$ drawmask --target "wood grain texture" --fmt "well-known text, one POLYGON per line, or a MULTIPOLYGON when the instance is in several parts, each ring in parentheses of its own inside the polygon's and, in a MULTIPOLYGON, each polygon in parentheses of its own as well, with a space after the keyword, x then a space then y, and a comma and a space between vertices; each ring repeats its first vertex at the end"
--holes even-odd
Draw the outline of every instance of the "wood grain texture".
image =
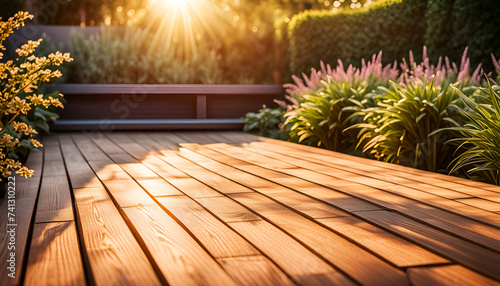
POLYGON ((136 208, 125 208, 124 212, 139 234, 144 244, 155 261, 170 285, 237 285, 227 274, 183 228, 163 210, 158 206, 145 206, 136 208))
POLYGON ((160 156, 158 157, 178 169, 181 170, 192 177, 197 179, 207 185, 215 189, 224 194, 230 193, 251 192, 253 191, 241 185, 218 175, 178 155, 175 152, 173 155, 167 156, 160 156))
POLYGON ((33 214, 39 190, 42 173, 43 163, 43 152, 39 150, 33 150, 28 157, 25 165, 35 171, 33 176, 29 179, 15 175, 15 185, 10 184, 11 190, 8 189, 0 206, 0 245, 0 278, 0 285, 18 285, 22 274, 22 267, 25 262, 25 254, 29 243, 28 238, 30 231, 30 226, 35 214, 33 214), (10 257, 11 251, 14 251, 15 261, 15 271, 16 273, 14 278, 7 276, 10 272, 6 267, 11 265, 7 261, 10 257), (7 209, 13 205, 15 206, 14 215, 14 221, 9 221, 8 214, 11 210, 7 209), (15 241, 11 245, 11 237, 10 233, 15 233, 15 241), (7 193, 13 189, 15 190, 15 194, 7 193), (9 247, 15 246, 15 249, 9 249, 9 247), (11 200, 14 196, 14 201, 11 200))
MULTIPOLYGON (((295 189, 297 192, 308 195, 338 207, 343 210, 352 211, 381 210, 381 208, 375 204, 371 204, 358 198, 341 193, 305 180, 284 174, 278 174, 262 167, 254 166, 252 168, 253 174, 247 173, 248 169, 248 165, 242 164, 240 160, 235 160, 231 166, 225 165, 228 156, 194 145, 185 144, 186 148, 181 148, 181 155, 207 169, 224 176, 227 178, 263 193, 274 189, 278 190, 284 187, 295 189)), ((343 181, 333 182, 338 187, 351 187, 356 185, 354 183, 343 181)))
POLYGON ((209 252, 215 258, 231 257, 260 254, 257 250, 246 241, 211 214, 196 202, 189 198, 184 196, 178 196, 174 197, 166 197, 158 198, 159 203, 179 220, 202 244, 209 252))
POLYGON ((82 133, 72 133, 71 136, 73 140, 78 148, 82 153, 85 158, 89 161, 94 160, 92 161, 107 160, 109 159, 107 155, 89 138, 84 134, 82 133))
POLYGON ((354 282, 326 263, 312 252, 280 230, 266 221, 260 220, 258 221, 237 222, 229 223, 229 225, 246 238, 289 275, 292 279, 301 284, 310 285, 352 285, 354 282))
POLYGON ((163 179, 143 179, 141 180, 137 180, 140 185, 151 195, 156 197, 157 196, 176 196, 183 195, 183 193, 181 192, 176 188, 172 185, 163 179))
POLYGON ((300 241, 355 280, 362 284, 379 284, 402 285, 406 284, 406 278, 403 272, 335 233, 296 213, 259 194, 241 193, 243 194, 230 194, 232 198, 248 207, 266 218, 275 225, 279 227, 300 241))
POLYGON ((90 132, 86 134, 88 138, 94 142, 104 153, 108 155, 118 153, 122 153, 125 151, 122 149, 106 137, 105 133, 99 132, 90 132))
POLYGON ((486 223, 500 226, 500 216, 469 206, 464 206, 457 202, 434 194, 410 188, 403 185, 366 176, 336 168, 329 167, 297 158, 293 158, 293 166, 302 168, 294 170, 292 167, 278 168, 274 166, 279 162, 284 164, 288 156, 277 156, 273 153, 266 156, 240 148, 227 145, 228 144, 212 144, 207 147, 244 161, 251 162, 266 168, 277 171, 281 171, 287 174, 313 181, 317 178, 322 178, 317 173, 324 174, 334 178, 346 180, 358 184, 362 184, 370 187, 382 189, 389 192, 426 203, 435 207, 458 213, 481 221, 486 223))
MULTIPOLYGON (((305 169, 278 169, 284 173, 299 178, 303 178, 312 183, 317 183, 329 188, 333 188, 389 209, 397 210, 405 214, 410 214, 414 216, 418 219, 426 221, 436 226, 496 250, 500 250, 500 245, 495 237, 500 237, 500 230, 493 227, 478 223, 470 219, 449 213, 452 211, 465 215, 472 216, 476 219, 496 225, 498 220, 496 217, 500 217, 496 214, 484 211, 478 214, 481 210, 475 208, 474 212, 466 211, 462 211, 467 207, 462 207, 459 203, 451 200, 443 199, 445 202, 441 202, 443 210, 417 203, 418 199, 430 199, 427 195, 423 196, 417 195, 411 198, 405 198, 404 196, 413 196, 406 191, 403 196, 375 188, 344 179, 333 171, 332 174, 320 173, 305 169)), ((283 179, 277 175, 264 170, 258 174, 266 173, 265 177, 272 181, 279 182, 283 179)), ((397 190, 399 192, 406 187, 395 188, 390 186, 385 186, 384 189, 397 190)), ((248 171, 248 167, 244 165, 236 165, 237 168, 248 171)), ((219 153, 218 158, 222 161, 226 155, 219 153)), ((229 150, 225 150, 227 154, 233 154, 229 150)), ((434 204, 438 203, 431 202, 425 201, 425 203, 434 204)), ((251 169, 257 170, 255 167, 251 169)))
POLYGON ((109 197, 104 188, 83 188, 74 190, 82 236, 84 243, 84 251, 88 258, 94 281, 98 285, 159 285, 161 284, 152 266, 132 233, 117 209, 109 197))
POLYGON ((197 198, 196 201, 202 205, 207 209, 225 222, 227 223, 232 222, 250 221, 261 220, 261 218, 256 214, 247 209, 236 202, 226 197, 212 197, 210 198, 197 198))
POLYGON ((153 199, 148 195, 146 191, 139 186, 137 182, 132 179, 126 179, 124 180, 111 180, 103 181, 104 185, 108 189, 110 193, 121 208, 142 205, 156 205, 153 199))
POLYGON ((401 268, 422 265, 428 265, 450 263, 450 261, 424 249, 410 242, 392 234, 354 217, 341 217, 337 218, 329 218, 316 220, 322 224, 350 239, 389 261, 396 266, 401 268))
POLYGON ((450 199, 466 198, 472 196, 465 193, 459 192, 446 188, 444 188, 421 182, 421 176, 413 176, 410 174, 395 172, 382 168, 366 164, 362 164, 354 161, 308 152, 301 151, 289 147, 279 146, 273 144, 262 142, 255 142, 248 145, 251 151, 268 156, 292 162, 297 162, 294 160, 299 159, 304 163, 304 161, 316 163, 315 167, 319 168, 318 164, 331 167, 345 175, 351 173, 368 177, 373 178, 379 181, 383 181, 397 184, 444 197, 450 199))
POLYGON ((423 268, 411 268, 407 270, 409 279, 412 284, 416 286, 425 285, 500 285, 500 283, 486 277, 459 265, 452 265, 450 266, 446 266, 423 268))
POLYGON ((0 224, 0 252, 1 265, 0 270, 0 285, 19 285, 20 279, 22 274, 22 266, 25 261, 25 255, 29 242, 27 239, 30 231, 30 225, 32 218, 36 197, 26 197, 22 198, 16 198, 15 205, 15 225, 9 225, 7 218, 9 199, 4 199, 0 208, 0 213, 1 217, 0 224), (7 261, 10 257, 11 251, 13 251, 15 256, 15 276, 13 279, 7 275, 12 272, 6 267, 11 265, 7 261), (15 238, 13 244, 8 244, 11 243, 11 233, 15 233, 15 238), (15 249, 8 250, 8 245, 14 245, 15 249))
POLYGON ((70 137, 66 134, 59 134, 59 138, 68 176, 69 176, 72 188, 82 188, 97 187, 101 187, 102 185, 99 181, 94 172, 87 163, 70 137))
POLYGON ((489 211, 494 212, 500 212, 500 203, 495 202, 478 198, 470 198, 466 199, 461 199, 456 201, 478 208, 489 211))
POLYGON ((451 259, 474 270, 494 278, 500 281, 500 274, 498 271, 498 265, 500 265, 500 257, 497 253, 463 240, 453 235, 448 234, 423 224, 417 222, 393 212, 381 211, 373 211, 369 212, 362 212, 358 213, 362 218, 385 229, 402 236, 438 254, 451 259))
POLYGON ((30 153, 25 164, 29 168, 34 170, 34 173, 32 177, 28 179, 17 175, 15 176, 16 192, 16 198, 31 197, 36 197, 38 194, 41 179, 42 175, 43 161, 43 151, 38 149, 33 149, 30 153))
POLYGON ((382 168, 386 170, 395 171, 408 175, 425 176, 426 180, 426 183, 470 194, 471 195, 475 195, 472 193, 467 193, 476 191, 487 190, 500 193, 500 188, 488 184, 451 176, 421 170, 399 165, 353 156, 341 153, 318 148, 284 141, 262 137, 258 137, 261 141, 268 142, 277 145, 305 151, 309 153, 314 153, 327 156, 328 157, 340 158, 363 164, 382 168))
POLYGON ((227 258, 216 259, 233 279, 241 285, 250 286, 256 285, 271 286, 275 286, 296 285, 287 276, 268 259, 260 255, 255 256, 251 256, 227 258))
POLYGON ((44 176, 64 176, 66 173, 64 166, 62 155, 57 141, 52 142, 54 143, 48 145, 44 147, 44 176))
POLYGON ((175 187, 180 190, 187 195, 193 198, 213 197, 217 197, 222 196, 222 194, 202 183, 192 178, 182 178, 180 179, 168 179, 167 181, 175 187))
POLYGON ((99 178, 101 180, 129 179, 132 177, 128 173, 123 170, 119 165, 115 164, 112 160, 108 159, 109 160, 88 161, 88 163, 99 178))
POLYGON ((47 223, 35 224, 33 232, 24 284, 27 285, 86 285, 84 270, 80 253, 75 223, 73 222, 55 222, 51 223, 47 223))
POLYGON ((67 176, 48 176, 50 177, 43 176, 40 189, 35 220, 35 223, 47 222, 68 221, 74 220, 71 196, 71 191, 69 186, 67 176))

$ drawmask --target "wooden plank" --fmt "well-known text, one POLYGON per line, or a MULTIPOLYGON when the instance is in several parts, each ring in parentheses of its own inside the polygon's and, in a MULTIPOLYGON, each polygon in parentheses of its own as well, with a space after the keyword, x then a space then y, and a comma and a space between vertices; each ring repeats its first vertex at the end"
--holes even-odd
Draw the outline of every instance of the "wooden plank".
POLYGON ((256 152, 260 154, 294 162, 297 159, 316 163, 334 168, 346 174, 346 171, 353 173, 404 186, 444 197, 450 199, 466 198, 472 196, 465 193, 459 192, 449 189, 436 186, 421 182, 421 176, 417 176, 413 177, 409 174, 398 172, 392 172, 386 169, 372 166, 368 164, 363 164, 349 160, 331 157, 314 153, 301 151, 296 149, 259 142, 260 143, 253 143, 249 145, 251 151, 256 152))
MULTIPOLYGON (((117 155, 122 154, 128 153, 137 159, 141 161, 141 160, 149 155, 150 151, 129 138, 129 135, 126 133, 120 132, 122 133, 106 133, 105 135, 114 143, 124 150, 122 153, 116 153, 117 155)), ((124 160, 122 163, 126 163, 124 160)), ((110 155, 112 154, 107 154, 110 155)))
POLYGON ((237 285, 233 281, 224 271, 205 251, 183 228, 163 210, 158 205, 153 206, 144 206, 124 209, 124 212, 139 234, 145 246, 170 285, 237 285))
POLYGON ((493 212, 500 212, 500 203, 498 203, 478 198, 467 198, 469 199, 464 199, 456 200, 462 203, 476 207, 485 210, 493 212))
POLYGON ((94 161, 101 160, 107 160, 109 159, 107 155, 89 138, 82 133, 72 133, 71 136, 73 140, 78 148, 82 153, 88 162, 89 161, 94 160, 94 161))
POLYGON ((268 257, 273 261, 294 280, 300 284, 309 285, 352 285, 354 282, 329 265, 298 242, 287 235, 274 226, 267 222, 262 220, 257 221, 233 222, 228 224, 259 249, 268 257))
POLYGON ((140 185, 151 195, 156 197, 165 196, 176 196, 183 195, 183 193, 169 183, 163 179, 144 179, 142 180, 137 180, 140 185))
POLYGON ((129 179, 132 177, 110 159, 106 160, 92 161, 87 162, 96 174, 101 180, 112 180, 129 179))
POLYGON ((234 257, 217 259, 217 260, 233 279, 241 285, 250 286, 256 285, 281 286, 295 285, 287 276, 268 259, 260 254, 256 256, 234 257))
POLYGON ((286 231, 290 235, 296 238, 312 250, 361 284, 379 284, 402 285, 406 284, 406 277, 403 272, 383 261, 377 257, 337 234, 276 203, 260 194, 253 193, 229 194, 229 196, 233 199, 248 207, 260 215, 266 218, 275 225, 286 231))
POLYGON ((93 279, 97 285, 119 284, 138 285, 162 285, 156 274, 152 266, 132 233, 108 195, 104 188, 81 188, 74 191, 78 214, 78 220, 80 224, 80 230, 84 244, 84 249, 83 251, 92 271, 93 279))
POLYGON ((149 132, 147 133, 139 133, 129 134, 129 138, 150 151, 154 151, 159 152, 163 150, 177 150, 179 145, 163 140, 154 140, 160 133, 156 132, 149 132))
POLYGON ((427 178, 426 183, 432 184, 439 186, 446 188, 450 188, 454 190, 459 190, 463 192, 474 191, 472 187, 476 187, 486 190, 494 191, 500 194, 500 188, 487 184, 473 181, 457 177, 440 174, 421 170, 399 165, 358 157, 327 150, 279 140, 272 139, 263 137, 259 137, 260 140, 282 146, 294 148, 306 151, 307 152, 319 154, 337 158, 340 158, 352 161, 379 167, 388 170, 397 171, 400 173, 417 175, 418 176, 424 176, 427 178), (431 181, 431 179, 437 179, 431 181))
POLYGON ((428 265, 450 263, 450 261, 392 234, 354 217, 340 217, 334 218, 318 219, 317 221, 333 230, 363 246, 400 268, 423 265, 428 265))
POLYGON ((212 197, 208 198, 198 198, 195 200, 226 223, 232 222, 253 221, 262 219, 258 215, 252 212, 230 199, 226 197, 212 197))
POLYGON ((43 151, 39 150, 32 150, 29 155, 25 165, 35 171, 34 175, 28 179, 18 176, 14 176, 14 184, 10 183, 2 201, 0 207, 0 225, 0 246, 0 257, 1 261, 0 268, 0 285, 18 285, 23 274, 23 267, 25 260, 25 255, 28 244, 27 240, 30 233, 30 228, 33 217, 34 208, 38 194, 42 174, 43 162, 43 151), (10 219, 8 213, 13 211, 8 209, 15 206, 13 220, 10 219), (8 261, 12 253, 16 261, 8 261), (14 271, 13 277, 7 276, 11 273, 10 269, 14 271), (14 242, 11 242, 11 237, 15 237, 14 242), (14 268, 7 268, 12 266, 14 268))
POLYGON ((67 174, 65 170, 62 156, 59 147, 56 142, 52 144, 44 147, 44 176, 63 176, 67 174))
MULTIPOLYGON (((403 214, 411 215, 417 219, 431 223, 435 226, 496 250, 500 250, 500 245, 495 237, 500 237, 500 231, 496 228, 475 222, 465 217, 455 215, 444 210, 437 209, 432 207, 427 207, 412 200, 368 186, 349 181, 344 185, 345 180, 336 176, 336 174, 328 175, 304 169, 279 169, 283 173, 282 177, 287 175, 302 178, 312 183, 316 183, 358 197, 389 209, 397 210, 403 214)), ((281 178, 277 175, 275 175, 276 171, 267 170, 263 167, 255 166, 250 170, 272 181, 280 182, 281 178)), ((216 154, 210 153, 210 156, 215 157, 222 162, 229 156, 221 153, 216 154)), ((244 171, 249 171, 247 166, 237 164, 234 166, 244 171)), ((197 147, 199 152, 207 153, 203 148, 197 147)), ((491 224, 495 224, 496 221, 492 221, 491 224)), ((499 216, 493 214, 490 216, 499 216)))
POLYGON ((163 197, 157 199, 159 203, 171 213, 188 229, 189 229, 214 258, 218 258, 244 256, 247 255, 255 255, 260 254, 255 248, 207 211, 199 204, 187 197, 183 196, 178 196, 174 197, 163 197))
POLYGON ((122 149, 106 137, 105 133, 99 132, 91 132, 87 134, 87 137, 95 143, 104 153, 109 155, 110 154, 121 153, 125 152, 122 149))
POLYGON ((244 95, 254 95, 259 94, 281 96, 284 92, 282 85, 265 85, 257 84, 253 85, 233 84, 219 84, 215 85, 209 84, 177 84, 173 85, 167 84, 82 84, 60 84, 53 88, 65 94, 81 94, 86 95, 91 94, 104 95, 116 94, 120 95, 125 94, 130 94, 140 96, 147 94, 172 95, 181 95, 185 94, 194 95, 202 94, 207 95, 233 95, 237 96, 244 95))
POLYGON ((411 268, 407 270, 408 276, 411 284, 416 286, 425 285, 500 285, 500 283, 477 273, 459 265, 451 265, 449 266, 419 268, 411 268))
MULTIPOLYGON (((43 160, 43 151, 38 149, 30 150, 30 153, 25 164, 27 167, 34 170, 34 173, 32 177, 28 179, 17 175, 15 176, 16 194, 16 198, 29 197, 36 197, 38 194, 40 182, 42 176, 43 160)), ((7 196, 3 197, 6 198, 7 196)))
POLYGON ((258 188, 257 191, 299 212, 303 214, 312 218, 325 218, 334 217, 349 216, 350 214, 317 200, 300 193, 298 193, 287 188, 280 186, 274 186, 269 188, 258 188))
POLYGON ((75 144, 67 134, 59 134, 59 138, 68 176, 69 176, 72 188, 80 188, 97 187, 101 187, 102 185, 97 178, 95 174, 81 154, 75 144))
MULTIPOLYGON (((200 149, 193 145, 189 145, 185 144, 184 146, 195 149, 197 153, 189 149, 181 148, 181 155, 186 158, 214 172, 222 175, 238 183, 243 184, 260 192, 267 193, 275 188, 283 187, 275 183, 280 183, 290 188, 295 188, 295 191, 311 196, 320 200, 331 204, 343 210, 350 211, 381 210, 378 206, 371 204, 359 199, 313 183, 289 176, 283 175, 277 178, 271 175, 270 181, 242 171, 239 164, 230 166, 224 165, 227 155, 220 160, 221 154, 207 149, 200 149), (209 157, 219 160, 219 162, 209 159, 209 157)), ((264 174, 269 174, 263 167, 256 170, 260 177, 264 174)), ((338 187, 355 185, 353 183, 335 182, 338 187)))
POLYGON ((249 192, 253 191, 241 185, 218 175, 203 168, 178 155, 173 155, 167 156, 163 155, 158 157, 176 168, 184 172, 192 177, 197 179, 207 185, 217 190, 222 193, 230 193, 249 192))
POLYGON ((448 234, 426 225, 420 223, 393 212, 381 211, 372 211, 368 212, 361 212, 357 213, 361 218, 399 235, 424 247, 438 254, 448 258, 474 270, 498 280, 500 280, 500 274, 498 271, 498 265, 500 265, 500 257, 497 253, 463 240, 456 236, 448 234))
POLYGON ((19 285, 20 279, 23 273, 23 265, 25 261, 25 254, 28 243, 27 239, 30 232, 30 226, 34 207, 36 201, 36 197, 15 198, 15 219, 14 224, 9 224, 8 217, 8 211, 9 199, 4 199, 0 208, 0 214, 3 219, 0 220, 0 245, 3 245, 0 249, 1 268, 0 269, 0 285, 19 285), (12 254, 15 258, 13 262, 11 258, 12 254), (14 277, 8 276, 10 273, 14 277))
POLYGON ((199 132, 185 131, 181 131, 183 132, 175 132, 173 133, 182 139, 183 139, 183 142, 195 143, 202 144, 209 144, 217 142, 208 137, 203 133, 199 132))
POLYGON ((131 156, 125 153, 122 154, 111 154, 110 156, 114 162, 126 171, 131 176, 137 179, 146 178, 155 178, 159 176, 137 160, 131 156))
POLYGON ((121 208, 136 206, 141 205, 156 205, 156 202, 132 179, 128 179, 124 180, 111 180, 103 181, 104 185, 108 189, 110 193, 121 208))
POLYGON ((167 179, 168 182, 181 191, 190 197, 194 198, 213 197, 217 197, 222 196, 222 194, 202 183, 194 179, 190 178, 181 178, 179 179, 167 179))
POLYGON ((40 191, 40 196, 38 200, 35 221, 35 223, 50 222, 72 221, 74 220, 71 196, 71 191, 69 186, 67 176, 48 176, 50 177, 43 176, 40 191))
POLYGON ((207 96, 205 95, 197 95, 196 98, 196 118, 199 119, 206 119, 207 117, 207 96))
POLYGON ((227 154, 232 157, 259 165, 259 166, 278 171, 301 178, 306 178, 311 181, 312 176, 320 178, 315 172, 327 175, 332 177, 381 189, 416 200, 424 202, 428 204, 448 211, 452 211, 489 224, 500 226, 500 216, 472 207, 461 204, 452 200, 446 199, 433 194, 413 189, 400 185, 359 175, 355 173, 344 171, 338 168, 333 168, 310 162, 297 158, 293 158, 293 166, 304 168, 305 169, 281 168, 275 167, 276 162, 281 162, 288 157, 278 156, 274 153, 264 156, 260 155, 254 156, 254 152, 245 151, 241 148, 230 146, 226 144, 210 144, 208 148, 227 154))
POLYGON ((34 227, 24 283, 24 285, 86 285, 84 270, 80 253, 75 222, 54 222, 37 224, 34 227))

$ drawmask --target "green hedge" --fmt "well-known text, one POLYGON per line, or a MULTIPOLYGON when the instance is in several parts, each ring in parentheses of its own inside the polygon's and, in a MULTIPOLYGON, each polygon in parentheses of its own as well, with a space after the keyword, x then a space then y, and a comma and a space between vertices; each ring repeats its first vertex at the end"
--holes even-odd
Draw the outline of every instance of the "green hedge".
POLYGON ((318 67, 321 60, 327 63, 335 63, 339 58, 346 64, 359 64, 361 58, 367 58, 381 50, 384 52, 383 58, 385 63, 390 63, 408 55, 408 51, 421 52, 424 41, 425 25, 424 21, 427 2, 420 0, 402 0, 398 1, 390 1, 375 5, 367 9, 342 11, 338 13, 313 11, 307 11, 294 16, 291 21, 289 31, 291 42, 291 68, 293 73, 308 72, 313 67, 318 67))
POLYGON ((490 54, 494 53, 496 57, 500 58, 500 7, 497 0, 483 0, 479 1, 465 0, 400 0, 382 3, 365 10, 345 11, 340 13, 309 11, 297 15, 292 19, 289 30, 291 42, 291 68, 294 73, 309 72, 311 67, 318 67, 321 60, 331 64, 340 59, 346 64, 352 63, 358 66, 361 59, 383 50, 384 63, 389 63, 407 56, 409 50, 413 50, 417 59, 424 43, 428 48, 431 61, 436 62, 439 56, 448 56, 452 61, 459 62, 465 47, 469 47, 468 53, 473 68, 482 62, 485 71, 493 70, 490 54))

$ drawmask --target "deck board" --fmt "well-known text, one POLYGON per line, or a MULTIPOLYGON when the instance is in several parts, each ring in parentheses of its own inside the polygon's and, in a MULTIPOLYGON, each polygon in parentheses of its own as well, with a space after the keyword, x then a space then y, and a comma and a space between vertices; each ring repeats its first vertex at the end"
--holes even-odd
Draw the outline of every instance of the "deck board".
MULTIPOLYGON (((43 138, 43 152, 33 150, 26 163, 37 171, 31 180, 16 178, 17 258, 16 279, 7 278, 7 267, 0 268, 0 285, 92 285, 405 285, 465 284, 500 285, 500 187, 361 158, 302 145, 231 131, 195 132, 121 132, 102 132, 56 133, 43 138)), ((0 220, 0 244, 7 245, 7 220, 0 220)), ((8 199, 0 200, 0 214, 6 218, 8 199)), ((7 248, 1 248, 0 257, 6 264, 7 248)))

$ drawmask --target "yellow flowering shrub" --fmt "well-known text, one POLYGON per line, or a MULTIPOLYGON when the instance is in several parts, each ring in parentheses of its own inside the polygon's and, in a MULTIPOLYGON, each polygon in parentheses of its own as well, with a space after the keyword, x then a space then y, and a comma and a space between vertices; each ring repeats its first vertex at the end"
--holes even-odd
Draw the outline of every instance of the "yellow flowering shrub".
POLYGON ((16 150, 23 147, 36 148, 43 146, 34 136, 39 133, 31 126, 19 120, 20 116, 25 115, 34 107, 39 106, 47 108, 51 106, 63 108, 63 105, 59 99, 49 95, 45 96, 37 92, 41 84, 49 82, 54 78, 62 76, 61 72, 54 67, 73 60, 68 53, 57 52, 41 57, 37 57, 32 54, 43 40, 29 41, 16 50, 18 57, 14 60, 3 60, 4 41, 17 28, 24 25, 25 20, 34 18, 27 12, 19 12, 6 21, 0 21, 0 177, 4 178, 13 173, 27 177, 32 175, 33 171, 22 165, 16 154, 16 150))

